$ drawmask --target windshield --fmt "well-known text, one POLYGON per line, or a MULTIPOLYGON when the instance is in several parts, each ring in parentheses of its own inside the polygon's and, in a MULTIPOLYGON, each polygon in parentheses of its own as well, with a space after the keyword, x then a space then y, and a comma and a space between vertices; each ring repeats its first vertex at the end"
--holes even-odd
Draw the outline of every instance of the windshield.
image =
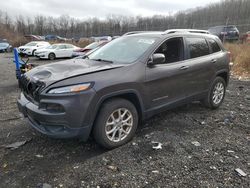
POLYGON ((226 26, 228 27, 224 27, 224 31, 228 31, 226 32, 233 31, 237 31, 237 28, 234 26, 226 26))
POLYGON ((0 43, 0 47, 5 47, 9 46, 8 43, 0 43))
POLYGON ((24 46, 36 46, 38 44, 35 42, 31 42, 29 43, 28 43, 24 46))
POLYGON ((59 46, 57 45, 53 45, 46 47, 46 49, 55 49, 59 46))
POLYGON ((117 39, 109 43, 90 54, 88 57, 93 60, 102 60, 111 61, 115 63, 124 63, 128 64, 133 62, 139 58, 143 53, 147 51, 152 44, 156 42, 156 37, 138 36, 126 36, 117 39))

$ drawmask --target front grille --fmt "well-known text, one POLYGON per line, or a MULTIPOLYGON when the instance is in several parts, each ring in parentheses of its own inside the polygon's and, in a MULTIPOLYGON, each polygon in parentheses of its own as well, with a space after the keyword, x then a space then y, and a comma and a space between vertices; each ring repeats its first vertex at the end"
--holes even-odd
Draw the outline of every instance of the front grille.
POLYGON ((44 83, 42 82, 38 82, 40 81, 34 82, 32 81, 24 75, 22 75, 20 79, 20 87, 23 92, 27 97, 33 101, 33 100, 37 102, 39 102, 39 96, 40 92, 43 88, 44 87, 44 83))

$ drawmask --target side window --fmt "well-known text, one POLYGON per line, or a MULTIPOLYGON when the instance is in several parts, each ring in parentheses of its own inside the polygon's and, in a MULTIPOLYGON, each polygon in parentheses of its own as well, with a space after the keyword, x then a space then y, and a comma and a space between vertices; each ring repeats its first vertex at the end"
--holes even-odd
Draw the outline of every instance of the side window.
POLYGON ((66 48, 70 49, 74 47, 71 45, 66 45, 66 48))
POLYGON ((186 38, 186 40, 189 52, 189 57, 191 58, 195 58, 207 55, 209 54, 209 48, 207 43, 205 39, 201 38, 186 38))
POLYGON ((161 53, 165 55, 165 63, 170 63, 177 62, 183 60, 183 39, 180 37, 176 38, 169 39, 162 44, 155 52, 156 53, 161 53))
POLYGON ((211 49, 211 52, 214 53, 221 51, 221 49, 215 40, 211 39, 208 39, 208 42, 211 49))
POLYGON ((64 45, 59 45, 58 49, 66 49, 66 46, 64 45))

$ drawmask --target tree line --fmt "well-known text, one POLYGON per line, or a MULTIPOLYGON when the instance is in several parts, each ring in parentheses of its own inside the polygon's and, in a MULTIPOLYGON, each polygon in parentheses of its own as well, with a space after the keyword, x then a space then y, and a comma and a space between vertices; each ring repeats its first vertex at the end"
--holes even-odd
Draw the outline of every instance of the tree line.
POLYGON ((212 26, 221 25, 236 25, 241 32, 245 32, 250 30, 250 0, 223 0, 217 3, 213 3, 203 7, 200 7, 178 12, 174 14, 164 15, 157 15, 150 17, 142 17, 138 16, 134 17, 115 15, 108 15, 104 21, 97 18, 92 18, 85 20, 79 20, 67 15, 63 15, 57 18, 54 17, 38 15, 31 19, 31 18, 20 15, 14 19, 10 17, 8 13, 0 11, 0 38, 4 38, 6 33, 12 33, 22 35, 34 34, 35 35, 41 35, 54 34, 62 37, 73 38, 109 35, 112 36, 121 35, 129 31, 143 30, 147 31, 150 30, 154 31, 165 30, 175 28, 186 28, 207 29, 212 26))

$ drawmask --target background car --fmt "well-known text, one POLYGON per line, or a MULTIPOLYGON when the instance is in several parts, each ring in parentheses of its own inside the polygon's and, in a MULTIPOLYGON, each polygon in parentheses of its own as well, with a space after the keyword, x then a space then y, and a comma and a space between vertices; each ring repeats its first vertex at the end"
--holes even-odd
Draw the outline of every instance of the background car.
POLYGON ((249 31, 245 33, 240 37, 242 43, 250 43, 250 31, 249 31))
POLYGON ((92 50, 100 47, 103 46, 109 42, 110 41, 101 41, 97 42, 94 42, 86 46, 87 47, 77 49, 73 51, 72 57, 84 56, 86 53, 92 50))
POLYGON ((0 52, 11 52, 12 50, 12 46, 7 42, 0 42, 0 52))
POLYGON ((44 41, 45 39, 45 37, 44 36, 34 35, 25 35, 24 37, 29 41, 44 41))
POLYGON ((35 51, 46 47, 50 46, 50 43, 43 41, 33 41, 31 42, 30 42, 24 45, 25 46, 20 46, 18 49, 19 54, 22 55, 26 55, 33 56, 35 51))
POLYGON ((229 26, 217 26, 209 28, 208 31, 212 34, 218 36, 221 40, 221 41, 225 40, 229 41, 233 41, 233 40, 235 41, 239 39, 239 31, 236 26, 231 25, 229 26))
POLYGON ((73 46, 75 45, 64 43, 60 43, 62 44, 55 44, 45 48, 38 50, 35 52, 35 56, 41 59, 48 59, 52 60, 57 58, 61 58, 72 57, 73 51, 79 49, 79 47, 73 46))
POLYGON ((46 35, 45 38, 46 41, 52 41, 63 42, 67 41, 67 39, 59 36, 57 35, 46 35))

